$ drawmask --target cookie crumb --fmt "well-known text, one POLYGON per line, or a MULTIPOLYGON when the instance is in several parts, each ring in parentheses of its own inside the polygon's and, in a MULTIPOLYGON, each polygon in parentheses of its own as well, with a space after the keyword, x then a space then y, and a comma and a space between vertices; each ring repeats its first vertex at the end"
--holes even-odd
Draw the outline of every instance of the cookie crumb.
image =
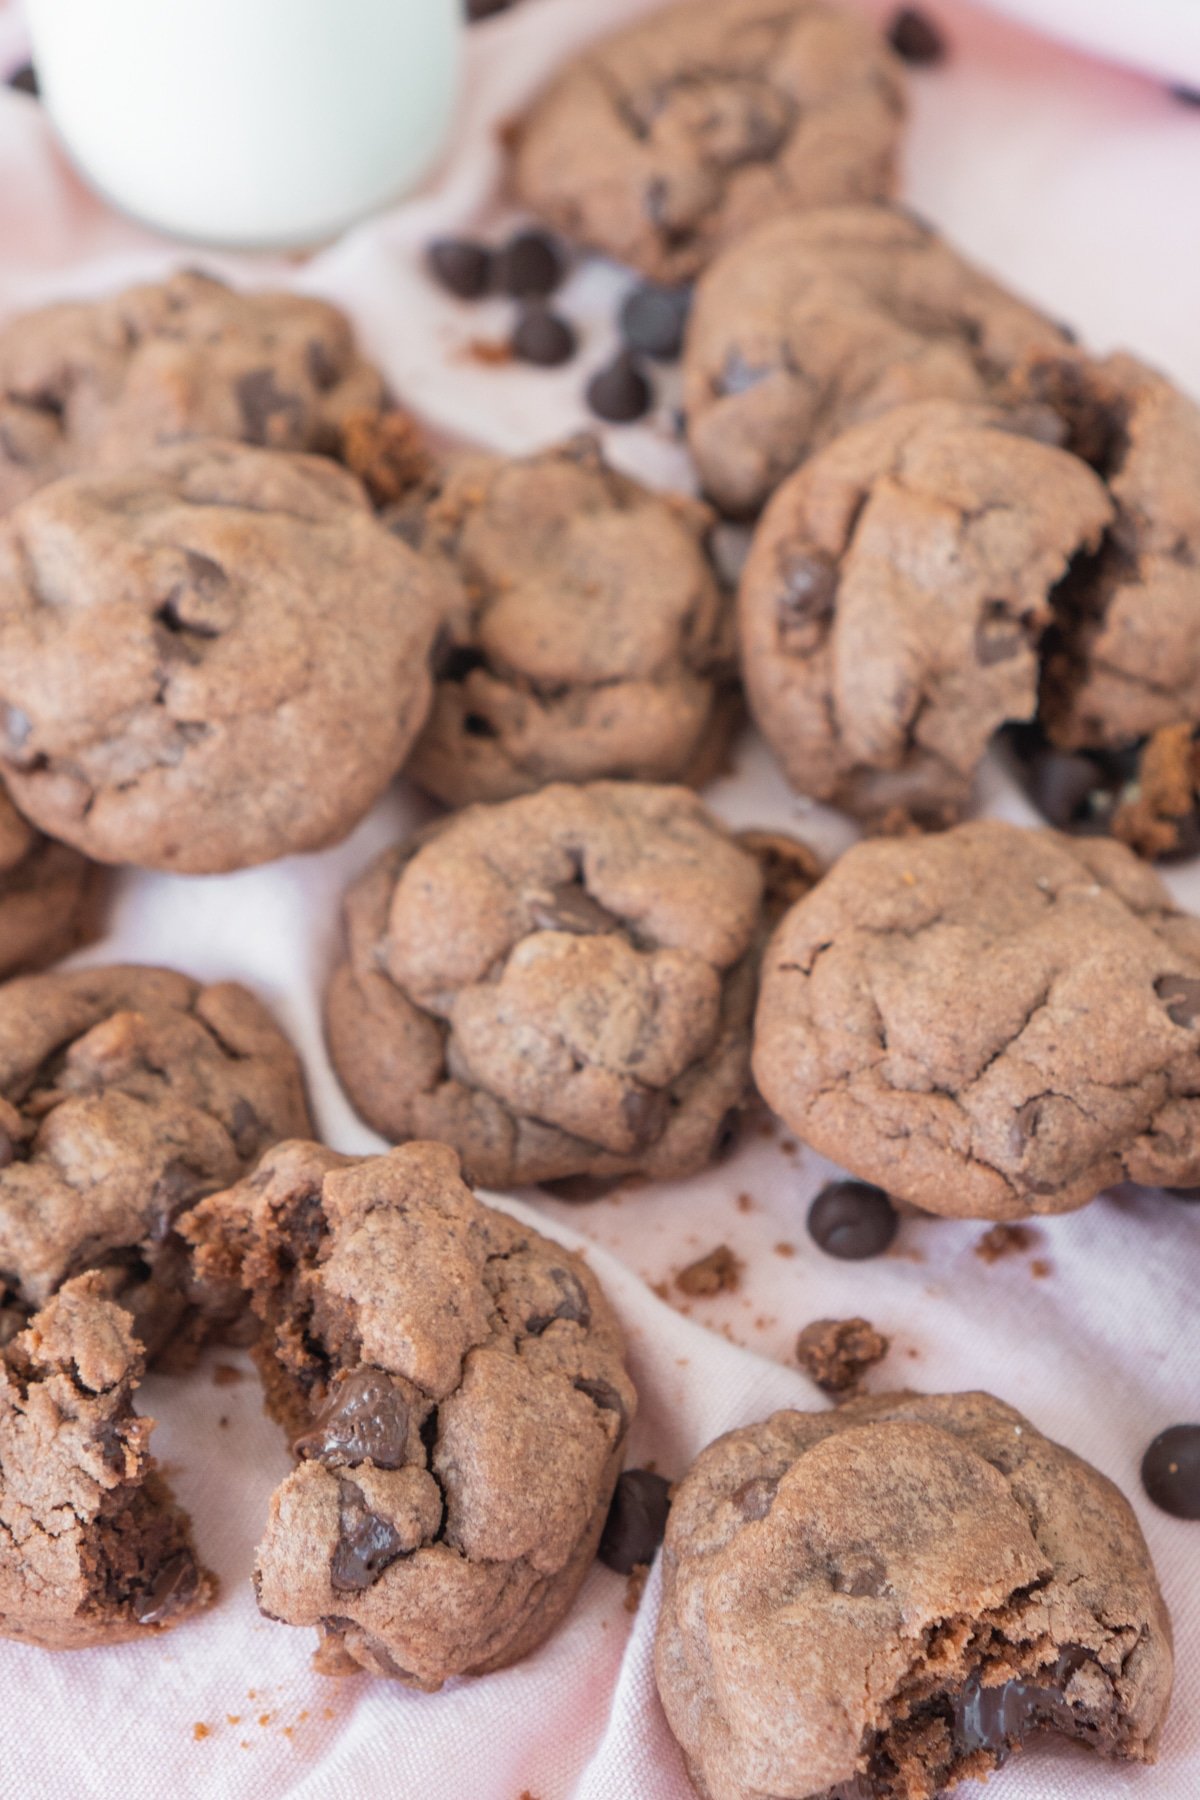
POLYGON ((213 1372, 213 1384, 218 1387, 226 1387, 238 1384, 244 1379, 243 1371, 234 1365, 222 1362, 215 1365, 213 1372))
POLYGON ((774 1253, 783 1258, 793 1258, 796 1254, 796 1246, 790 1242, 784 1241, 780 1241, 773 1246, 774 1253))
POLYGON ((226 1714, 226 1722, 231 1726, 241 1722, 241 1714, 226 1714))
POLYGON ((866 1372, 886 1357, 890 1341, 861 1316, 844 1320, 820 1319, 804 1327, 797 1338, 796 1357, 801 1367, 824 1393, 836 1399, 846 1399, 856 1393, 866 1372))
POLYGON ((659 1298, 665 1302, 670 1302, 670 1293, 667 1281, 659 1281, 650 1284, 650 1290, 659 1298))
POLYGON ((1197 812, 1200 807, 1200 745, 1190 724, 1182 723, 1160 729, 1151 736, 1141 754, 1137 780, 1114 814, 1111 828, 1113 836, 1129 845, 1137 854, 1148 859, 1187 852, 1195 847, 1197 812))
POLYGON ((740 1192, 736 1197, 736 1205, 739 1212, 748 1213, 754 1210, 755 1204, 753 1197, 747 1192, 740 1192))
POLYGON ((624 1602, 624 1610, 632 1615, 638 1610, 649 1571, 649 1564, 639 1563, 634 1565, 628 1577, 624 1602))
POLYGON ((201 1722, 196 1722, 193 1726, 193 1736, 195 1740, 199 1741, 204 1739, 211 1735, 211 1728, 207 1723, 201 1722))
POLYGON ((397 407, 384 411, 362 408, 347 413, 342 425, 342 461, 363 483, 376 506, 382 506, 396 501, 427 478, 431 469, 431 459, 421 430, 412 416, 397 407))
POLYGON ((465 347, 465 353, 468 358, 485 366, 499 366, 513 362, 513 353, 511 344, 507 341, 472 338, 465 347))
POLYGON ((223 1414, 218 1416, 218 1426, 221 1428, 228 1428, 229 1424, 229 1415, 223 1414))
POLYGON ((1035 1279, 1043 1279, 1049 1277, 1053 1272, 1053 1264, 1045 1258, 1034 1258, 1029 1266, 1031 1276, 1035 1279))
POLYGON ((1023 1254, 1031 1248, 1037 1240, 1036 1233, 1026 1226, 1019 1224, 997 1223, 988 1229, 975 1244, 974 1251, 979 1258, 989 1264, 1011 1255, 1023 1254))
POLYGON ((711 1297, 724 1292, 735 1292, 740 1285, 743 1263, 727 1245, 721 1244, 713 1250, 680 1270, 675 1277, 675 1287, 690 1297, 711 1297))

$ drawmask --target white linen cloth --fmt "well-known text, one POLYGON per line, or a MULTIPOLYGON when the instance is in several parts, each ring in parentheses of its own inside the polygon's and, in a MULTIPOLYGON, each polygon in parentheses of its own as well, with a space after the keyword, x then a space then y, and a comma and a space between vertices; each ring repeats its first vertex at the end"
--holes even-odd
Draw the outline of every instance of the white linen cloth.
MULTIPOLYGON (((1200 1527, 1158 1513, 1139 1489, 1139 1456, 1160 1428, 1200 1416, 1200 1208, 1130 1190, 1038 1227, 1033 1251, 988 1265, 974 1253, 982 1225, 910 1217, 888 1257, 856 1266, 825 1258, 805 1235, 804 1210, 830 1167, 788 1141, 750 1133, 731 1162, 686 1184, 638 1188, 582 1208, 535 1198, 522 1215, 588 1250, 626 1323, 642 1407, 629 1456, 676 1477, 709 1438, 783 1404, 825 1404, 790 1361, 797 1329, 815 1317, 866 1314, 894 1343, 872 1387, 990 1388, 1117 1480, 1140 1513, 1176 1623, 1179 1680, 1159 1763, 1149 1770, 1106 1767, 1077 1748, 1045 1744, 1013 1760, 988 1789, 999 1800, 1196 1800, 1200 1795, 1200 1527), (692 1304, 688 1319, 648 1288, 722 1241, 745 1260, 740 1292, 692 1304)), ((224 1592, 209 1615, 154 1643, 55 1656, 0 1641, 0 1794, 30 1800, 157 1800, 160 1796, 271 1800, 688 1800, 690 1791, 653 1691, 654 1577, 635 1617, 624 1611, 625 1582, 597 1566, 564 1626, 518 1668, 424 1696, 364 1677, 337 1683, 310 1673, 311 1635, 260 1619, 247 1582, 269 1492, 289 1465, 279 1432, 262 1416, 256 1381, 217 1385, 218 1356, 184 1380, 151 1379, 142 1400, 161 1421, 155 1440, 224 1592)), ((462 306, 435 290, 422 273, 421 251, 432 233, 504 225, 496 128, 574 44, 649 9, 646 0, 531 0, 474 31, 456 146, 427 190, 306 260, 216 257, 158 239, 108 211, 64 164, 38 105, 0 89, 0 314, 59 295, 101 291, 187 263, 325 294, 345 305, 402 398, 447 432, 519 451, 585 426, 584 372, 610 353, 613 303, 627 278, 599 263, 579 268, 561 302, 584 329, 582 357, 560 371, 485 367, 465 353, 469 339, 503 334, 505 303, 462 306)), ((1065 52, 949 0, 935 0, 954 45, 946 67, 915 75, 906 194, 923 214, 1102 348, 1126 343, 1200 390, 1200 116, 1143 79, 1065 52)), ((368 860, 426 810, 400 785, 338 850, 216 880, 123 874, 109 936, 88 958, 165 961, 202 977, 246 980, 274 1007, 304 1052, 321 1132, 346 1152, 379 1147, 342 1099, 320 1042, 319 993, 336 941, 339 893, 368 860)), ((788 825, 827 850, 848 841, 845 823, 788 795, 762 746, 750 739, 709 797, 730 822, 788 825)), ((656 420, 605 434, 613 458, 659 483, 686 481, 686 463, 670 432, 667 381, 656 420)), ((989 765, 980 784, 980 810, 1031 818, 1000 770, 989 765)), ((0 0, 0 74, 22 58, 24 33, 11 1, 0 0)), ((1200 907, 1200 865, 1171 874, 1176 893, 1200 907)))

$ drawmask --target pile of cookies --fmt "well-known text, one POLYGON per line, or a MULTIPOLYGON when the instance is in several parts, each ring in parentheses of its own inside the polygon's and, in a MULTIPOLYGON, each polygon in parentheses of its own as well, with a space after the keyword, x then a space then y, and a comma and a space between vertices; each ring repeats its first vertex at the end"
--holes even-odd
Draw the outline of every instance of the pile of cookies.
MULTIPOLYGON (((180 1368, 212 1337, 250 1343, 296 1465, 273 1497, 253 1577, 266 1616, 317 1630, 323 1672, 367 1671, 424 1688, 512 1663, 553 1630, 600 1546, 616 1567, 651 1557, 666 1525, 658 1687, 697 1791, 711 1800, 920 1800, 992 1768, 1044 1727, 1132 1761, 1152 1758, 1172 1686, 1171 1628, 1133 1511, 1110 1483, 991 1396, 891 1394, 768 1419, 711 1444, 676 1488, 620 1465, 637 1402, 616 1317, 585 1262, 475 1196, 469 1183, 586 1197, 630 1176, 683 1180, 723 1156, 756 1089, 794 1133, 857 1177, 890 1236, 891 1196, 931 1213, 1007 1222, 1081 1207, 1118 1179, 1183 1190, 1200 1184, 1200 921, 1181 913, 1147 861, 1200 845, 1200 408, 1129 355, 1098 360, 893 202, 906 99, 902 62, 862 20, 818 0, 717 0, 655 14, 567 67, 510 134, 514 186, 542 223, 673 288, 695 281, 683 350, 687 436, 703 498, 655 493, 611 468, 590 436, 522 457, 429 451, 332 306, 292 295, 237 292, 192 271, 108 299, 51 306, 0 328, 0 1633, 58 1649, 171 1628, 212 1600, 216 1586, 153 1459, 132 1396, 146 1362, 180 1368), (158 968, 49 966, 99 929, 106 865, 214 875, 340 841, 402 771, 447 810, 354 881, 326 997, 327 1042, 347 1095, 393 1150, 356 1160, 316 1142, 298 1056, 253 994, 158 968), (794 789, 846 809, 868 833, 828 871, 788 837, 726 830, 694 792, 722 766, 743 697, 794 789), (979 762, 1001 729, 1062 832, 964 820, 979 762), (717 551, 729 519, 753 527, 740 578, 717 551)), ((1196 1517, 1197 1429, 1178 1427, 1168 1504, 1196 1517)))

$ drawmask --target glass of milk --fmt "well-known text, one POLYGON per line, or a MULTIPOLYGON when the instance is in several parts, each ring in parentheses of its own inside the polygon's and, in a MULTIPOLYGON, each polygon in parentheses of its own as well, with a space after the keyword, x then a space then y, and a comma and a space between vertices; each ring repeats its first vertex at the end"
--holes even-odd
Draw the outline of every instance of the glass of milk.
POLYGON ((433 164, 444 145, 454 110, 463 37, 462 0, 24 0, 43 99, 65 147, 90 182, 116 205, 151 226, 195 240, 236 247, 279 247, 317 242, 414 185, 433 164))

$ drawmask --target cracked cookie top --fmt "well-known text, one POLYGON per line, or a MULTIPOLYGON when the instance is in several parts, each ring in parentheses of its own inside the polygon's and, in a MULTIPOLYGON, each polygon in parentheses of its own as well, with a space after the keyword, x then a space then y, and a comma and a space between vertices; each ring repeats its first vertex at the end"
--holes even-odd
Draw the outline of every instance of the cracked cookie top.
POLYGON ((803 208, 884 197, 895 185, 895 158, 905 107, 902 68, 869 23, 818 0, 707 0, 703 8, 677 4, 586 49, 540 95, 516 130, 515 181, 521 199, 566 235, 668 282, 690 278, 727 242, 760 220, 803 208))
POLYGON ((794 788, 871 819, 898 808, 923 821, 947 823, 969 800, 972 778, 993 732, 1003 721, 1031 718, 1038 704, 1039 644, 1052 616, 1051 594, 1081 550, 1095 550, 1114 512, 1101 480, 1065 450, 1017 434, 999 409, 946 400, 905 405, 843 433, 783 482, 759 524, 740 588, 739 617, 743 669, 752 711, 794 788))
POLYGON ((300 1069, 295 1053, 266 1010, 247 990, 229 982, 206 987, 168 969, 114 966, 22 978, 0 987, 0 1268, 4 1285, 0 1327, 15 1329, 69 1277, 96 1266, 138 1321, 139 1336, 155 1352, 178 1326, 186 1303, 186 1260, 171 1228, 181 1210, 201 1196, 237 1179, 272 1142, 310 1129, 300 1069))
POLYGON ((1068 447, 1096 471, 1109 490, 1115 517, 1095 555, 1079 562, 1056 597, 1056 624, 1043 679, 1042 715, 1050 736, 1064 748, 1121 749, 1167 726, 1200 723, 1200 407, 1166 378, 1125 353, 1097 361, 1078 353, 1032 358, 1014 372, 1011 388, 1016 400, 1050 408, 1062 421, 1068 447))
POLYGON ((464 585, 467 605, 437 679, 431 715, 408 766, 412 777, 449 805, 506 799, 558 779, 580 781, 616 775, 656 781, 685 778, 702 753, 711 760, 719 677, 733 673, 732 618, 705 554, 709 510, 689 500, 659 496, 605 465, 595 438, 586 437, 520 460, 470 453, 453 461, 420 525, 420 549, 448 561, 464 585))
POLYGON ((977 402, 995 398, 1012 366, 1027 353, 1065 349, 1067 334, 950 248, 932 229, 900 210, 862 205, 778 218, 748 234, 720 257, 698 285, 685 349, 684 396, 689 445, 705 490, 723 510, 736 514, 757 512, 775 488, 811 452, 846 428, 905 402, 932 397, 977 402))
POLYGON ((449 600, 449 579, 376 523, 358 481, 328 461, 212 440, 168 449, 119 474, 73 477, 38 491, 0 526, 0 769, 22 811, 42 828, 98 859, 191 873, 227 871, 335 842, 364 814, 401 765, 430 703, 429 651, 449 600))
POLYGON ((1170 1626, 1146 1544, 1127 1500, 1099 1471, 1043 1436, 1015 1410, 984 1393, 899 1394, 856 1400, 823 1415, 787 1411, 722 1437, 703 1451, 675 1492, 663 1552, 663 1600, 656 1649, 658 1691, 699 1793, 709 1800, 754 1800, 766 1793, 816 1800, 929 1800, 960 1779, 984 1777, 1035 1732, 1048 1728, 1119 1760, 1151 1761, 1168 1704, 1173 1668, 1170 1626))
POLYGON ((449 1147, 420 1142, 371 1159, 348 1159, 313 1143, 290 1143, 269 1152, 253 1176, 195 1208, 181 1227, 197 1248, 198 1275, 221 1310, 231 1289, 245 1292, 262 1327, 258 1352, 271 1409, 294 1437, 299 1465, 276 1492, 257 1560, 256 1591, 266 1616, 321 1630, 320 1665, 334 1673, 358 1667, 431 1690, 452 1675, 503 1667, 537 1646, 566 1610, 594 1555, 636 1404, 617 1321, 585 1261, 474 1198, 449 1147))
POLYGON ((854 1173, 933 1213, 1002 1219, 1071 1210, 1119 1179, 1176 1187, 1200 1183, 1200 921, 1177 910, 1162 882, 1123 845, 980 820, 931 837, 860 843, 786 917, 767 949, 755 1032, 754 1071, 761 1093, 798 1136, 854 1173))
POLYGON ((68 1282, 0 1353, 0 1634, 56 1650, 136 1639, 163 1631, 211 1602, 216 1581, 198 1562, 186 1517, 179 1511, 146 1446, 155 1421, 136 1414, 131 1399, 142 1373, 142 1351, 125 1312, 106 1298, 103 1276, 90 1274, 68 1282))
POLYGON ((0 980, 44 966, 83 944, 93 933, 103 881, 101 871, 76 851, 47 839, 20 816, 0 784, 0 980))
POLYGON ((330 985, 326 1015, 333 1062, 357 1110, 392 1142, 427 1136, 455 1145, 472 1180, 496 1187, 584 1176, 607 1178, 640 1171, 663 1179, 693 1172, 709 1160, 746 1092, 749 1023, 761 913, 762 873, 755 857, 738 846, 688 790, 628 783, 596 783, 575 787, 559 784, 499 805, 473 807, 378 860, 352 888, 346 902, 347 952, 330 985))
POLYGON ((0 516, 43 484, 76 470, 105 471, 138 462, 155 444, 212 435, 280 449, 337 453, 344 420, 359 408, 378 410, 384 397, 379 374, 357 354, 349 322, 336 307, 306 296, 283 293, 239 293, 204 273, 182 270, 163 283, 141 285, 104 299, 58 303, 16 318, 0 329, 0 516))

